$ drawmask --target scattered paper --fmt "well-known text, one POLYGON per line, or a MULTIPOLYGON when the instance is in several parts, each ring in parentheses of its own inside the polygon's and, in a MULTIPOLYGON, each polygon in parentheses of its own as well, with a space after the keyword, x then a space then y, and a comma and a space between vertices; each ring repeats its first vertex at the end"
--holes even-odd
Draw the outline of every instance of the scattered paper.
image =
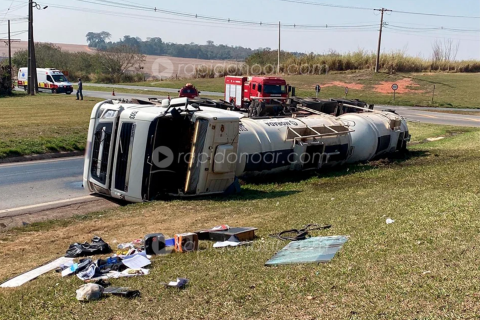
POLYGON ((125 259, 122 261, 125 266, 132 269, 139 269, 151 264, 150 260, 143 255, 137 254, 130 258, 125 259))
POLYGON ((73 261, 73 258, 61 257, 45 265, 30 271, 14 278, 0 285, 0 287, 17 287, 23 285, 23 284, 36 278, 41 275, 60 267, 60 266, 73 261))
POLYGON ((147 251, 143 251, 128 255, 117 255, 123 260, 127 260, 132 258, 138 255, 144 256, 145 257, 149 259, 151 258, 151 255, 147 255, 146 252, 147 251))
POLYGON ((390 224, 394 222, 395 222, 395 220, 388 218, 386 220, 386 224, 390 224))
POLYGON ((217 242, 212 246, 215 248, 220 248, 232 246, 232 247, 244 245, 249 245, 253 242, 240 242, 238 238, 234 235, 233 235, 226 241, 221 242, 217 242))
POLYGON ((90 279, 92 281, 101 280, 105 280, 113 278, 132 277, 146 275, 148 275, 150 270, 148 269, 127 269, 121 272, 115 271, 111 271, 100 276, 90 279))

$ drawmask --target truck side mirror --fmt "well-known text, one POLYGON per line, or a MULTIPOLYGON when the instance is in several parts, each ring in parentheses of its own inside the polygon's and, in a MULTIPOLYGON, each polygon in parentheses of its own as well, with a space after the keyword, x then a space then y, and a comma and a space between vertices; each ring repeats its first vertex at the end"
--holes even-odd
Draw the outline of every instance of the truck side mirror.
POLYGON ((202 93, 200 92, 202 91, 198 91, 198 94, 202 93))
POLYGON ((295 87, 291 87, 291 96, 296 96, 295 93, 295 87))
POLYGON ((291 93, 292 89, 292 87, 290 86, 288 86, 288 92, 291 93))
POLYGON ((177 91, 180 93, 180 90, 177 91))

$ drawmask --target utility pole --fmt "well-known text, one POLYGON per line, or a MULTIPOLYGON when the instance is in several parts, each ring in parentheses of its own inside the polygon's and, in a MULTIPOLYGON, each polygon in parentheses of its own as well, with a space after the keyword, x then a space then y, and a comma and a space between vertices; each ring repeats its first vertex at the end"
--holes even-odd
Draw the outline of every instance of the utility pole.
POLYGON ((10 20, 8 20, 8 44, 9 62, 9 93, 11 93, 12 87, 12 70, 11 51, 11 33, 10 24, 10 20))
MULTIPOLYGON (((33 41, 33 0, 29 0, 28 17, 28 81, 27 86, 28 84, 28 94, 33 95, 35 95, 35 88, 34 81, 37 81, 34 79, 34 75, 33 68, 34 70, 33 59, 33 50, 34 46, 33 41)), ((36 69, 35 72, 36 74, 36 69)))
POLYGON ((386 8, 382 8, 380 9, 373 9, 376 11, 380 11, 381 13, 381 18, 379 34, 378 46, 376 60, 375 73, 378 73, 379 71, 380 58, 381 46, 381 42, 384 19, 384 12, 390 12, 393 10, 384 9, 386 8))
POLYGON ((278 29, 278 53, 277 70, 277 75, 281 74, 280 73, 280 59, 281 41, 281 24, 279 20, 278 29))

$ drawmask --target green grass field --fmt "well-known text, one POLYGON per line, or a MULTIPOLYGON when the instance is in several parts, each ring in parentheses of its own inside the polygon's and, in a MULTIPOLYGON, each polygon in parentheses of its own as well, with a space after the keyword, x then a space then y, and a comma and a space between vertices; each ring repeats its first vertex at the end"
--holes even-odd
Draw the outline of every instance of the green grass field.
MULTIPOLYGON (((416 105, 461 108, 480 108, 480 95, 476 94, 480 85, 480 75, 473 73, 425 73, 419 74, 411 73, 390 75, 383 73, 375 74, 371 72, 364 71, 360 72, 332 72, 327 75, 315 76, 306 75, 286 76, 285 78, 289 84, 297 88, 297 96, 306 97, 315 97, 315 84, 324 84, 336 81, 348 83, 354 83, 364 85, 361 90, 349 89, 348 97, 361 99, 374 104, 404 105, 411 106, 416 105), (392 83, 406 78, 411 78, 418 87, 409 87, 413 92, 397 94, 394 103, 392 91, 387 94, 378 93, 373 90, 374 86, 384 81, 392 83), (432 105, 432 97, 434 84, 435 88, 435 99, 432 105)), ((219 77, 214 79, 189 79, 199 90, 204 91, 224 92, 224 79, 219 77)), ((152 86, 170 88, 181 88, 187 80, 161 81, 133 83, 129 85, 152 86)), ((345 90, 343 86, 336 87, 326 87, 321 90, 320 98, 345 97, 345 90)))
POLYGON ((213 197, 138 204, 66 220, 43 222, 0 234, 0 279, 4 280, 62 255, 70 243, 90 240, 93 235, 99 235, 112 245, 139 238, 150 232, 162 232, 167 235, 225 224, 232 226, 255 226, 259 228, 254 246, 214 250, 209 242, 202 242, 200 251, 189 254, 174 254, 153 259, 150 275, 131 279, 112 279, 113 285, 141 290, 142 296, 134 300, 112 297, 88 304, 75 301, 75 291, 82 283, 77 277, 62 278, 53 271, 18 288, 0 290, 0 319, 156 319, 160 318, 179 319, 292 319, 457 319, 476 318, 480 312, 479 259, 480 222, 477 218, 480 205, 479 141, 480 130, 409 123, 415 144, 409 147, 409 153, 389 159, 313 173, 292 173, 244 183, 241 194, 229 197, 213 197), (265 267, 264 263, 278 250, 288 243, 267 236, 282 230, 301 227, 307 223, 333 224, 330 230, 313 232, 313 235, 348 235, 349 240, 330 263, 316 264, 265 267), (192 281, 185 291, 169 290, 160 284, 177 278, 186 277, 192 281), (427 137, 448 136, 441 141, 424 143, 427 137), (395 220, 394 224, 385 224, 387 217, 395 220))
POLYGON ((85 148, 90 113, 94 105, 100 99, 86 98, 82 101, 76 101, 74 96, 43 94, 32 97, 20 92, 11 97, 1 97, 0 102, 0 111, 2 115, 0 119, 0 158, 51 152, 81 150, 85 148))

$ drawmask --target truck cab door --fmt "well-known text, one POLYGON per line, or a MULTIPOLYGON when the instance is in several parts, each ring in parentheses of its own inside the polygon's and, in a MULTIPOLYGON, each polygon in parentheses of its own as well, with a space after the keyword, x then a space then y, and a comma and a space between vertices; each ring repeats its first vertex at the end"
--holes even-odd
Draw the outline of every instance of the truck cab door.
POLYGON ((106 190, 105 192, 110 189, 110 185, 112 176, 113 156, 115 142, 116 130, 118 122, 118 111, 114 110, 105 110, 100 118, 96 123, 93 134, 93 138, 90 171, 89 180, 98 186, 106 190))

